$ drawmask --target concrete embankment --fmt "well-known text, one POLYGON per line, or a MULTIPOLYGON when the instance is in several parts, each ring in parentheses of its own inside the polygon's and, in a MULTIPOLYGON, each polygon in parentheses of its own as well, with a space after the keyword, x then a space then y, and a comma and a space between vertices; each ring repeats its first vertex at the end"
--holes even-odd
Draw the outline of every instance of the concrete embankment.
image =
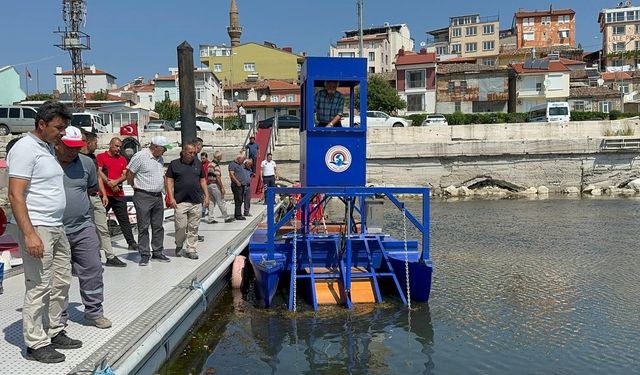
MULTIPOLYGON (((604 149, 605 140, 640 138, 640 121, 635 120, 548 123, 498 124, 369 129, 367 147, 368 183, 383 186, 402 186, 409 185, 430 186, 438 195, 450 186, 482 186, 482 180, 506 182, 520 188, 547 187, 552 194, 575 186, 580 192, 590 185, 603 189, 622 184, 640 175, 638 164, 639 150, 630 148, 613 151, 604 149), (621 131, 637 135, 624 137, 606 136, 621 131)), ((299 164, 299 132, 295 130, 279 130, 274 155, 279 164, 281 175, 293 179, 297 179, 299 164)), ((213 133, 204 132, 198 133, 205 141, 205 151, 220 150, 228 162, 240 151, 247 131, 223 131, 213 133)), ((105 149, 112 134, 101 134, 99 139, 100 147, 105 149)), ((162 133, 177 145, 179 132, 162 133)), ((4 151, 4 145, 11 137, 0 137, 0 150, 4 151)), ((146 143, 155 133, 141 136, 141 144, 146 143)), ((168 153, 168 160, 177 157, 178 149, 168 153)))

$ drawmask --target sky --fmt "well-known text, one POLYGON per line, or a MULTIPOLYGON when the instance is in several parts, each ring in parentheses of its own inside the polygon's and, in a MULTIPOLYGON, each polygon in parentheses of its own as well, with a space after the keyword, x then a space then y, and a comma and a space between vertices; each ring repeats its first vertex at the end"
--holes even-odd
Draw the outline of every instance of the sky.
MULTIPOLYGON (((185 40, 194 48, 194 60, 197 64, 199 44, 230 44, 226 28, 229 23, 229 0, 87 0, 86 24, 82 30, 91 36, 91 49, 83 54, 85 65, 93 65, 116 76, 118 84, 124 84, 140 76, 148 80, 156 73, 168 75, 168 68, 177 66, 176 47, 185 40)), ((577 40, 586 51, 599 49, 601 43, 597 17, 600 9, 615 7, 618 1, 602 0, 559 1, 531 0, 524 2, 513 0, 460 0, 442 3, 434 0, 364 0, 364 26, 403 23, 408 25, 417 50, 427 36, 427 31, 447 26, 449 16, 478 13, 482 16, 499 15, 502 29, 511 27, 514 12, 526 3, 526 10, 557 8, 571 8, 576 11, 577 40)), ((280 47, 292 47, 295 53, 305 52, 309 55, 326 56, 331 45, 342 36, 344 31, 357 28, 356 0, 237 0, 243 33, 240 42, 274 42, 280 47)), ((70 55, 54 46, 60 39, 53 31, 64 26, 62 15, 62 0, 1 0, 0 23, 3 30, 3 46, 0 50, 0 66, 14 65, 22 76, 27 68, 32 76, 29 86, 29 94, 36 91, 36 71, 41 92, 51 92, 55 87, 54 75, 56 66, 61 66, 66 70, 71 68, 70 55)))

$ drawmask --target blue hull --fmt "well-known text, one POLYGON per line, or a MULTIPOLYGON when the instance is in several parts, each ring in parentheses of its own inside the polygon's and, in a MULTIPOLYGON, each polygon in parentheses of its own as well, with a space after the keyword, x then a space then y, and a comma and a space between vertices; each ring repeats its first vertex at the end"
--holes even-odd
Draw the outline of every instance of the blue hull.
MULTIPOLYGON (((409 282, 412 301, 421 302, 427 302, 429 298, 431 289, 432 277, 433 268, 431 264, 426 264, 419 260, 415 261, 409 261, 409 282)), ((389 256, 389 259, 402 290, 406 294, 407 289, 406 284, 406 277, 405 262, 404 258, 400 259, 396 258, 393 256, 389 256)))
POLYGON ((284 269, 285 262, 285 258, 283 254, 276 254, 276 260, 264 262, 262 257, 251 254, 250 257, 250 261, 256 277, 256 296, 258 305, 267 308, 271 306, 277 289, 281 274, 284 269))

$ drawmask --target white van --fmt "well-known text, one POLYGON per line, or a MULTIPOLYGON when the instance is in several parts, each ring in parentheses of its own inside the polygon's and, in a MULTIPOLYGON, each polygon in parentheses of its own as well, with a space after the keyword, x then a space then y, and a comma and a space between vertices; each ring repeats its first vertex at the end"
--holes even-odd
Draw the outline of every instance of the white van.
POLYGON ((70 125, 84 130, 89 132, 100 133, 108 133, 109 131, 104 123, 102 118, 96 114, 87 111, 79 113, 72 113, 72 119, 70 125))
POLYGON ((528 115, 527 122, 570 122, 570 108, 568 102, 549 102, 544 104, 535 106, 530 109, 528 115))
POLYGON ((22 133, 34 130, 35 124, 36 110, 30 107, 12 106, 0 106, 0 136, 8 135, 9 134, 22 133))

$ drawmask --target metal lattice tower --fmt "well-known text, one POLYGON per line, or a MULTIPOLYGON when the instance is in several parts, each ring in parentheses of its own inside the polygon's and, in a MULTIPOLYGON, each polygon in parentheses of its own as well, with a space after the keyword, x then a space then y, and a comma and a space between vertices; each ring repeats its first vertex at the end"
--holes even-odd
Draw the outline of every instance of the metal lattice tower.
POLYGON ((90 49, 90 39, 88 35, 80 30, 86 18, 86 4, 84 0, 62 0, 63 6, 63 18, 65 22, 65 29, 56 31, 56 33, 61 35, 62 43, 56 46, 70 53, 72 65, 72 91, 74 107, 79 110, 84 110, 85 106, 85 84, 84 69, 82 59, 82 50, 90 49))

